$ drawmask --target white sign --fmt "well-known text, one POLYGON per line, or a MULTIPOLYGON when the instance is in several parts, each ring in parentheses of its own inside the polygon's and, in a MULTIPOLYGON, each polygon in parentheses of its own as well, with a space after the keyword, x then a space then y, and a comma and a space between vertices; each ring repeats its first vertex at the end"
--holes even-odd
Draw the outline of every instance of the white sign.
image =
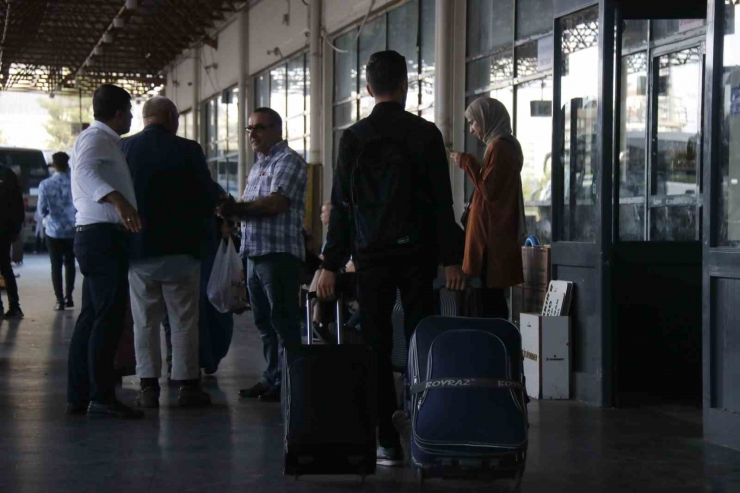
POLYGON ((538 63, 537 68, 538 72, 550 70, 553 68, 554 46, 554 41, 553 36, 548 36, 538 40, 538 63))

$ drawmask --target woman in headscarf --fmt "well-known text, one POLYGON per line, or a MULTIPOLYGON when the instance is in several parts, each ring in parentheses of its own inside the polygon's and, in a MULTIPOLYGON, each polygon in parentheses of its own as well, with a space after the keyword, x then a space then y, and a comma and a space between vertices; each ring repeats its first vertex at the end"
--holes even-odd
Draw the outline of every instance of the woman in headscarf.
POLYGON ((458 166, 467 173, 475 187, 472 197, 466 224, 466 240, 463 270, 469 276, 481 278, 482 290, 482 316, 489 318, 508 318, 509 312, 504 289, 524 282, 521 251, 520 247, 526 235, 522 186, 520 174, 523 164, 523 157, 520 144, 512 134, 510 117, 504 105, 496 99, 481 97, 472 102, 465 112, 472 133, 487 146, 482 164, 469 153, 453 153, 452 157, 458 166))

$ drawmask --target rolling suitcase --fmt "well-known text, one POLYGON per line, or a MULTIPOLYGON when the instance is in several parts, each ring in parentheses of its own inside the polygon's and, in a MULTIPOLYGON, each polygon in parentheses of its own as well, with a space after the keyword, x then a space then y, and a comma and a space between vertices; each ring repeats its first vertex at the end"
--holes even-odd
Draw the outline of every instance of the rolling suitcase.
POLYGON ((525 389, 521 367, 521 337, 516 327, 506 320, 451 317, 430 317, 420 323, 411 341, 409 351, 407 409, 411 422, 411 456, 420 482, 433 477, 482 477, 511 479, 514 489, 518 488, 525 467, 528 429, 525 389))
MULTIPOLYGON (((283 357, 282 400, 284 427, 284 474, 295 476, 310 474, 359 474, 363 477, 376 471, 376 408, 373 355, 367 345, 342 345, 341 330, 337 332, 338 345, 313 345, 311 332, 310 301, 316 294, 310 292, 307 296, 306 325, 307 345, 285 350, 283 357)), ((337 326, 341 327, 341 299, 337 301, 337 326)))

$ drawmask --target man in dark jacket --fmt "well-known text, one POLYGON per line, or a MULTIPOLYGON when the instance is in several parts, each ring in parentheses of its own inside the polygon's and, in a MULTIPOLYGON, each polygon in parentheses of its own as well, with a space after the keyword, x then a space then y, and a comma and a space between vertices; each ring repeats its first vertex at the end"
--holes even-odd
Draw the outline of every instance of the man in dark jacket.
POLYGON ((17 176, 10 168, 0 164, 0 274, 4 278, 8 297, 9 309, 5 314, 1 298, 0 302, 0 318, 19 318, 23 316, 20 306, 16 279, 11 264, 10 252, 11 246, 21 232, 23 222, 25 218, 24 206, 21 187, 17 176))
MULTIPOLYGON (((465 279, 461 269, 464 241, 462 230, 455 222, 447 156, 441 133, 433 124, 404 110, 408 87, 406 59, 394 50, 372 54, 367 66, 368 91, 376 103, 371 115, 344 132, 340 141, 331 199, 333 206, 324 254, 323 272, 318 284, 319 298, 333 298, 337 271, 344 266, 352 252, 358 276, 358 298, 363 320, 363 334, 377 353, 378 439, 377 461, 379 465, 395 466, 404 463, 398 432, 393 428, 392 417, 397 406, 391 360, 393 342, 392 315, 397 289, 400 289, 405 315, 405 327, 407 342, 420 321, 434 312, 433 282, 440 262, 444 265, 448 289, 464 289, 465 279), (381 202, 385 197, 397 204, 410 204, 401 213, 399 207, 374 202, 368 210, 356 209, 356 194, 371 173, 353 174, 360 154, 382 156, 392 148, 398 149, 396 163, 408 168, 402 171, 409 200, 381 195, 401 183, 384 183, 380 188, 381 202), (359 233, 356 225, 380 224, 375 229, 380 237, 403 221, 417 226, 402 234, 396 241, 364 251, 357 238, 364 233, 363 241, 367 241, 367 229, 359 233), (382 220, 369 216, 382 210, 390 213, 382 220), (358 219, 358 214, 371 214, 358 219)), ((371 188, 380 184, 366 183, 371 188)))
POLYGON ((143 229, 131 238, 129 281, 134 322, 137 374, 141 380, 141 391, 135 400, 138 406, 148 408, 158 407, 160 390, 158 381, 161 374, 160 327, 166 310, 170 322, 173 351, 172 380, 182 381, 178 402, 183 407, 209 405, 210 397, 199 386, 199 310, 201 246, 207 235, 206 222, 215 209, 216 191, 205 162, 204 154, 198 143, 176 136, 179 115, 176 106, 169 99, 157 96, 146 102, 143 109, 145 130, 122 141, 122 148, 130 168, 143 229))

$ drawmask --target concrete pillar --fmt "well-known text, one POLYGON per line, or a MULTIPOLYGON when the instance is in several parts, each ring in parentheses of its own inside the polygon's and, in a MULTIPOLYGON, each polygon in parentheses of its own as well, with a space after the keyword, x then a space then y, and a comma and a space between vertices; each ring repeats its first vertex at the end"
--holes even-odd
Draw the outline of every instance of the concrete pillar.
MULTIPOLYGON (((463 0, 452 0, 453 8, 450 17, 449 26, 452 33, 449 43, 452 47, 451 76, 450 75, 451 93, 450 105, 452 132, 451 138, 452 142, 452 148, 458 151, 464 150, 467 125, 464 115, 465 105, 466 44, 467 10, 467 2, 463 0)), ((468 198, 465 194, 465 183, 466 177, 464 172, 453 165, 451 169, 451 179, 455 212, 455 216, 459 219, 463 212, 465 202, 468 198)), ((440 22, 439 16, 436 22, 440 22)))
POLYGON ((321 147, 323 131, 322 124, 323 96, 322 73, 323 69, 322 60, 321 16, 322 12, 322 0, 310 0, 310 79, 310 139, 308 161, 312 164, 321 164, 321 147))
POLYGON ((247 4, 239 13, 239 38, 238 53, 239 59, 238 98, 238 125, 237 129, 238 135, 238 193, 240 197, 245 187, 246 181, 248 161, 248 153, 247 149, 248 141, 245 129, 247 125, 248 97, 248 86, 249 48, 248 44, 249 14, 249 9, 247 4))
POLYGON ((452 124, 452 90, 453 86, 452 71, 454 12, 453 0, 436 0, 435 47, 435 123, 440 130, 444 141, 447 146, 451 146, 453 133, 452 124))
POLYGON ((200 109, 201 61, 201 47, 197 45, 193 50, 192 54, 193 58, 193 88, 192 105, 193 127, 193 140, 197 141, 205 148, 201 133, 200 116, 200 109))

